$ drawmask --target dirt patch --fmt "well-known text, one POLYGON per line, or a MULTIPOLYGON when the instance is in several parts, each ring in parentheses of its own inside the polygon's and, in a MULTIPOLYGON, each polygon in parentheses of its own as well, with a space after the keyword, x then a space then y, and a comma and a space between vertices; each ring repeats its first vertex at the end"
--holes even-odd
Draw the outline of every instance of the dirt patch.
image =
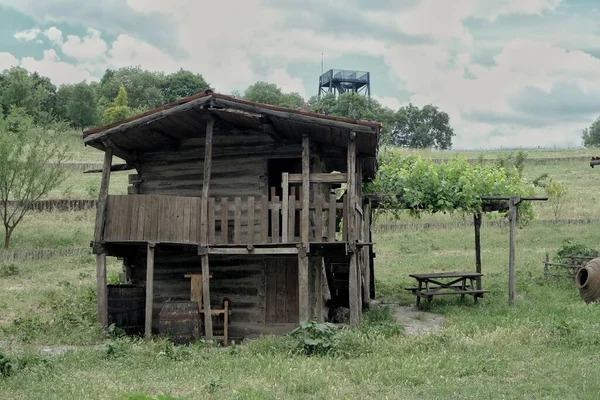
POLYGON ((426 312, 419 310, 413 306, 388 305, 393 309, 395 320, 404 327, 404 331, 405 335, 423 334, 436 331, 441 329, 443 325, 444 317, 441 315, 429 312, 426 312))

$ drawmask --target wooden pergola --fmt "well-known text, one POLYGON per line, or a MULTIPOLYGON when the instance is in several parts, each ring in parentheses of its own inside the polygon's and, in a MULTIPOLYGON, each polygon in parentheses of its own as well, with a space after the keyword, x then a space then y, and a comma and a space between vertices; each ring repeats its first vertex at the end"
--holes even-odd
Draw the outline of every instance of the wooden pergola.
MULTIPOLYGON (((481 273, 482 269, 481 252, 481 234, 482 216, 484 212, 507 211, 509 222, 509 257, 508 280, 508 301, 511 306, 516 298, 515 281, 516 227, 519 204, 523 201, 546 201, 549 197, 529 197, 507 196, 482 196, 482 212, 473 214, 475 245, 475 269, 477 273, 481 273)), ((378 194, 364 196, 372 201, 372 208, 378 208, 382 200, 386 198, 399 198, 399 196, 378 194)), ((477 280, 477 289, 481 291, 481 281, 477 280)))

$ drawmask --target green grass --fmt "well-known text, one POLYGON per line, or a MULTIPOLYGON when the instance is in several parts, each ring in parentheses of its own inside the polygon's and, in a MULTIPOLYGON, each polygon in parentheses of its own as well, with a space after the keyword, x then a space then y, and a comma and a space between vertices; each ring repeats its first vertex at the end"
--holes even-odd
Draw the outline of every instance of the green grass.
MULTIPOLYGON (((183 399, 279 399, 380 398, 401 399, 446 398, 537 398, 596 399, 600 390, 600 377, 595 371, 600 355, 600 305, 583 303, 569 280, 543 280, 541 262, 546 252, 554 253, 568 237, 595 248, 600 248, 599 224, 577 225, 529 226, 517 231, 517 302, 511 308, 507 303, 508 229, 484 226, 482 236, 483 287, 492 291, 477 303, 449 296, 434 299, 430 311, 445 315, 443 330, 420 336, 403 336, 384 312, 374 312, 365 318, 369 325, 343 333, 336 356, 308 357, 291 352, 286 338, 264 338, 244 345, 220 349, 198 344, 177 351, 162 341, 125 341, 104 336, 93 324, 95 268, 93 255, 19 263, 16 274, 0 277, 0 347, 13 358, 27 357, 45 346, 77 345, 77 349, 41 362, 35 359, 9 377, 0 379, 0 398, 21 399, 120 399, 129 393, 164 394, 183 399)), ((409 273, 474 269, 473 230, 467 227, 444 230, 408 230, 375 235, 376 289, 379 300, 406 305, 414 304, 414 297, 402 288, 413 285, 409 273)), ((30 214, 16 232, 14 250, 53 246, 62 247, 86 246, 91 238, 95 212, 30 214)), ((595 196, 600 171, 575 162, 546 165, 526 165, 525 172, 530 178, 545 172, 570 186, 572 196, 562 218, 600 218, 595 196)), ((423 220, 460 220, 463 216, 423 216, 423 220)), ((552 218, 547 206, 536 206, 540 218, 552 218)), ((110 259, 110 274, 120 271, 120 260, 110 259)), ((570 157, 574 152, 555 152, 558 157, 570 157)))

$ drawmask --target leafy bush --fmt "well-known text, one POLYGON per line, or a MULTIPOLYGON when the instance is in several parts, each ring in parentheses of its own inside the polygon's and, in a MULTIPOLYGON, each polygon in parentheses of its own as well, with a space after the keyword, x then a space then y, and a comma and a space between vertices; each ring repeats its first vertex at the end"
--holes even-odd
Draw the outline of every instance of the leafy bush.
POLYGON ((16 363, 14 359, 6 355, 0 350, 0 377, 7 377, 11 375, 15 370, 15 363, 16 363))
POLYGON ((19 269, 17 265, 13 263, 3 263, 1 264, 0 265, 0 277, 8 277, 18 275, 19 271, 19 269))
POLYGON ((558 262, 567 262, 571 261, 569 257, 570 256, 594 257, 595 250, 586 245, 582 244, 571 238, 566 238, 563 242, 561 246, 557 251, 554 259, 558 262))
POLYGON ((558 220, 561 215, 564 204, 567 198, 568 193, 568 189, 565 185, 550 179, 549 183, 545 187, 544 189, 548 197, 550 203, 556 220, 558 220))
POLYGON ((340 334, 339 330, 334 324, 326 323, 319 323, 312 321, 299 323, 301 325, 288 334, 293 338, 295 343, 295 350, 301 354, 310 355, 323 356, 335 351, 340 339, 340 334))

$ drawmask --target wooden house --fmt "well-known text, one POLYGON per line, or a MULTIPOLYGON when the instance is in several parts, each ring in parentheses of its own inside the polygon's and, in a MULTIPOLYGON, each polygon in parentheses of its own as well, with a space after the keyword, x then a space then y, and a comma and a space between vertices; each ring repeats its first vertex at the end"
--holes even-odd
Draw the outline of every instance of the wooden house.
POLYGON ((127 280, 145 286, 145 331, 148 336, 157 330, 161 308, 169 300, 190 300, 191 285, 202 286, 201 309, 204 335, 209 338, 213 335, 211 315, 224 298, 230 299, 229 325, 231 337, 242 337, 258 333, 279 333, 292 329, 301 321, 326 319, 325 305, 349 307, 351 324, 360 323, 363 307, 373 295, 373 260, 370 205, 362 196, 362 184, 376 175, 378 142, 381 127, 379 123, 333 117, 249 102, 210 91, 206 91, 117 123, 85 131, 83 143, 105 152, 93 243, 97 261, 98 316, 101 325, 107 325, 106 256, 123 258, 127 280), (136 170, 130 177, 128 195, 107 195, 111 172, 124 169, 136 170), (113 165, 113 155, 123 159, 127 164, 113 165), (195 283, 190 283, 189 275, 199 277, 195 283))

